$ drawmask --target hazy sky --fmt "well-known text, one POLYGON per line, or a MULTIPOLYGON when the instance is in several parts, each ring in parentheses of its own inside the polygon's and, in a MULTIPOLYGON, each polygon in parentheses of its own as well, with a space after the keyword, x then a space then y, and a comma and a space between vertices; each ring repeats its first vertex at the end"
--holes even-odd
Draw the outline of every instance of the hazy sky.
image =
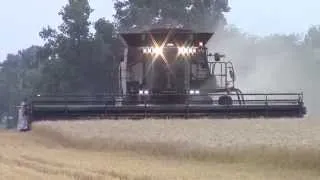
MULTIPOLYGON (((312 24, 320 24, 320 12, 317 7, 320 5, 320 0, 303 0, 305 1, 292 0, 229 0, 232 10, 227 16, 229 23, 236 25, 244 31, 260 35, 265 35, 271 33, 278 33, 305 32, 312 24)), ((37 45, 42 43, 41 39, 37 36, 42 27, 49 25, 55 27, 61 23, 61 19, 57 13, 68 0, 30 0, 26 1, 22 0, 4 0, 1 4, 0 19, 1 26, 0 31, 0 61, 5 59, 7 53, 15 53, 20 49, 26 48, 33 44, 37 45)), ((101 17, 112 18, 113 10, 113 0, 91 0, 90 2, 92 7, 95 11, 92 16, 92 21, 101 17)))

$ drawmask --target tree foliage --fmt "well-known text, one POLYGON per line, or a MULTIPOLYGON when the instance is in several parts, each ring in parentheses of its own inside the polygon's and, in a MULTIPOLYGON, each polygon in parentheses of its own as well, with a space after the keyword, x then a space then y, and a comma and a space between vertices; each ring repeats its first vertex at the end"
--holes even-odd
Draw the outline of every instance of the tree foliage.
POLYGON ((70 0, 68 4, 58 14, 62 16, 63 22, 59 27, 59 31, 49 27, 40 32, 40 36, 47 42, 42 50, 42 54, 44 58, 43 62, 47 64, 43 70, 47 74, 43 79, 43 84, 47 87, 43 87, 42 91, 54 93, 60 92, 79 93, 83 93, 104 92, 108 91, 108 81, 112 81, 108 77, 109 70, 107 69, 115 60, 112 55, 111 48, 113 46, 114 36, 113 38, 114 29, 112 24, 104 19, 100 19, 93 24, 96 31, 96 34, 91 34, 89 30, 92 23, 89 20, 90 15, 93 11, 90 7, 87 0, 70 0), (92 85, 88 86, 87 82, 96 82, 92 85))
POLYGON ((145 29, 152 27, 161 27, 165 26, 174 27, 183 27, 193 29, 199 31, 211 31, 219 26, 218 25, 227 23, 222 13, 230 10, 225 0, 203 0, 199 1, 189 0, 159 0, 155 1, 147 0, 116 0, 115 5, 116 14, 115 15, 116 22, 120 31, 131 31, 145 29))

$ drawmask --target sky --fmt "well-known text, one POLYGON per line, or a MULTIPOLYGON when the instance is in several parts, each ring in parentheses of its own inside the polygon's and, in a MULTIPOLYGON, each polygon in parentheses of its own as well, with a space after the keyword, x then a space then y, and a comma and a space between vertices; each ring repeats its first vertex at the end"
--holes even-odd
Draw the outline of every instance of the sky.
MULTIPOLYGON (((302 1, 294 0, 258 0, 229 0, 231 8, 231 12, 226 15, 229 24, 233 24, 245 32, 262 36, 274 33, 305 33, 311 25, 320 25, 320 12, 317 7, 320 5, 320 0, 306 0, 302 1)), ((5 60, 7 53, 16 53, 18 50, 26 48, 32 45, 39 45, 43 43, 38 34, 42 28, 48 25, 55 27, 61 23, 61 18, 58 13, 62 6, 66 4, 67 0, 30 0, 26 1, 16 0, 2 0, 1 4, 0 19, 1 24, 0 33, 0 61, 5 60)), ((90 0, 90 4, 95 11, 92 15, 91 20, 96 20, 101 17, 111 20, 114 12, 113 7, 113 0, 90 0)))

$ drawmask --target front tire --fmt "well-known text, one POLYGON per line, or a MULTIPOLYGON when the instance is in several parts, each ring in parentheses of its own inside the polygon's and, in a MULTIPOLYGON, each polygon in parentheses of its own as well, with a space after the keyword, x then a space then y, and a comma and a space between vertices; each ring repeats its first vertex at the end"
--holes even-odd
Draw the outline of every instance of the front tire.
POLYGON ((233 101, 231 97, 227 95, 226 95, 219 97, 219 98, 218 102, 220 106, 221 105, 225 106, 225 105, 229 106, 233 105, 233 101))

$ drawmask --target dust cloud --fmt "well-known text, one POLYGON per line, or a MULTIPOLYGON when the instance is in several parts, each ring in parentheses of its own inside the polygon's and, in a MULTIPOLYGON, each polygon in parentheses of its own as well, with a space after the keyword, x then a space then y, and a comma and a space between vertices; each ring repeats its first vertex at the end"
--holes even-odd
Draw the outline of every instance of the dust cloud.
POLYGON ((222 31, 217 31, 215 35, 210 41, 208 45, 211 52, 218 52, 226 55, 226 60, 233 62, 236 73, 236 86, 241 89, 244 93, 288 93, 304 93, 304 100, 308 111, 308 115, 320 115, 318 111, 320 104, 320 96, 317 94, 320 89, 320 84, 317 78, 320 65, 313 56, 313 52, 305 46, 305 44, 294 36, 286 35, 272 35, 265 37, 259 37, 246 34, 241 32, 237 29, 232 28, 222 31))

